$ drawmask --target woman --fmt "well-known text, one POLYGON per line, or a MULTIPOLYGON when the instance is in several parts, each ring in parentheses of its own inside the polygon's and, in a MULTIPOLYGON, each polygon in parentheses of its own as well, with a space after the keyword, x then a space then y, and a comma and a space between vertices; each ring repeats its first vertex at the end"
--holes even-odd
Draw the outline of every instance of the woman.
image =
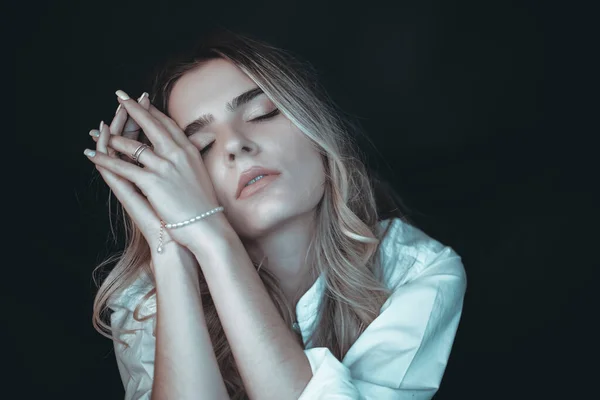
POLYGON ((347 125, 318 86, 309 69, 284 52, 267 44, 234 34, 220 34, 205 41, 190 54, 173 61, 156 79, 150 100, 145 94, 136 101, 122 91, 117 91, 119 107, 111 125, 89 132, 96 139, 96 151, 84 150, 127 212, 123 217, 127 235, 125 252, 101 263, 100 268, 117 259, 116 265, 103 281, 94 303, 94 327, 113 340, 127 399, 169 398, 238 399, 430 399, 439 387, 461 315, 466 279, 460 256, 410 224, 397 208, 386 216, 383 211, 395 197, 362 163, 347 125), (101 317, 111 309, 110 325, 101 317))

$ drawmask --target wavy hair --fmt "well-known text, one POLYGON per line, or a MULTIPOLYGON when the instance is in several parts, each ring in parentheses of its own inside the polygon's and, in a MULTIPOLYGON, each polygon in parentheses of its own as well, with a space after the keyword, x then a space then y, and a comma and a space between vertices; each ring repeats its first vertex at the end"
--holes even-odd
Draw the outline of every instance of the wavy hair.
MULTIPOLYGON (((303 132, 321 155, 326 176, 324 195, 315 210, 316 231, 310 244, 307 259, 311 277, 324 276, 324 291, 314 330, 308 340, 310 347, 327 347, 340 361, 360 335, 379 314, 380 309, 393 290, 384 283, 378 248, 388 229, 376 237, 377 223, 383 219, 398 218, 413 225, 407 215, 408 209, 389 184, 366 166, 365 158, 354 140, 361 129, 342 114, 317 82, 314 68, 291 54, 264 42, 227 31, 223 31, 208 37, 189 51, 172 59, 155 75, 150 96, 153 105, 167 115, 169 96, 177 80, 187 72, 212 59, 222 58, 230 61, 255 82, 287 118, 303 132)), ((121 218, 117 215, 117 222, 123 222, 125 234, 125 249, 98 264, 93 273, 105 271, 101 284, 94 300, 92 323, 96 330, 106 337, 127 345, 111 333, 124 330, 110 327, 108 301, 134 282, 144 272, 155 282, 150 266, 151 255, 148 243, 119 203, 121 218), (115 262, 113 269, 104 268, 115 262)), ((231 399, 246 399, 247 395, 204 277, 200 272, 199 281, 206 322, 220 370, 231 399)), ((284 295, 277 278, 268 269, 254 263, 255 267, 279 313, 291 330, 295 311, 284 295)), ((138 322, 152 318, 155 314, 140 316, 141 305, 157 293, 155 285, 142 299, 135 309, 134 317, 138 322)), ((142 132, 139 141, 151 144, 142 132)), ((303 348, 302 338, 296 335, 303 348)))

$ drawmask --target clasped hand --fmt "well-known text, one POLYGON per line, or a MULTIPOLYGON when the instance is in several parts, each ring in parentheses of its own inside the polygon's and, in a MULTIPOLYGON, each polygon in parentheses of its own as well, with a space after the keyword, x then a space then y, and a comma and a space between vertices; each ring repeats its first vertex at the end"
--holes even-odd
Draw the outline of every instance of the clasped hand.
MULTIPOLYGON (((102 123, 95 152, 86 149, 85 153, 94 164, 104 179, 143 234, 154 252, 157 248, 161 219, 166 223, 175 223, 189 219, 219 206, 213 185, 199 152, 174 121, 153 106, 147 96, 142 96, 137 102, 121 91, 117 91, 118 100, 121 105, 110 126, 102 123), (142 143, 137 140, 136 126, 138 133, 140 128, 154 146, 141 152, 138 161, 142 165, 137 165, 131 162, 132 155, 142 143), (132 136, 122 131, 127 122, 128 128, 134 127, 132 136), (117 153, 121 153, 130 160, 121 159, 117 153)), ((170 239, 190 249, 193 243, 190 226, 207 222, 203 220, 186 226, 174 229, 163 228, 163 243, 168 243, 170 239)), ((223 217, 218 213, 207 218, 218 218, 220 222, 223 217)))

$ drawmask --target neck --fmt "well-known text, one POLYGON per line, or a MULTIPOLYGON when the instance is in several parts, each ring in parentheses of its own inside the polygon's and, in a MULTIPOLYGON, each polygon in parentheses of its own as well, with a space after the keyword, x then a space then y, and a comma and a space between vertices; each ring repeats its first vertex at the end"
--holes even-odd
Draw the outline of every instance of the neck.
POLYGON ((315 227, 313 214, 299 216, 291 220, 286 221, 262 236, 251 240, 245 240, 244 244, 252 260, 257 263, 263 262, 262 268, 266 268, 276 276, 285 295, 290 305, 295 308, 298 301, 302 296, 312 285, 316 278, 311 276, 311 265, 313 261, 309 253, 309 246, 314 234, 315 227))

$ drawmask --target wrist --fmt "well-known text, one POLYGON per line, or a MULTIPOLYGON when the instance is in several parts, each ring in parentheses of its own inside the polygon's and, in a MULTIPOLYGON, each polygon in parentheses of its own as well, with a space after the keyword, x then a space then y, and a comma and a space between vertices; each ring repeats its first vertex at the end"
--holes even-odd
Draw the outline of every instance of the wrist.
POLYGON ((163 249, 163 253, 152 252, 151 261, 151 266, 156 278, 164 274, 169 275, 175 272, 175 270, 184 271, 193 274, 198 274, 198 263, 193 253, 185 247, 173 241, 168 243, 163 249))
POLYGON ((185 227, 188 231, 188 239, 185 246, 198 258, 204 256, 209 252, 226 246, 231 237, 236 234, 223 212, 219 212, 185 227))

